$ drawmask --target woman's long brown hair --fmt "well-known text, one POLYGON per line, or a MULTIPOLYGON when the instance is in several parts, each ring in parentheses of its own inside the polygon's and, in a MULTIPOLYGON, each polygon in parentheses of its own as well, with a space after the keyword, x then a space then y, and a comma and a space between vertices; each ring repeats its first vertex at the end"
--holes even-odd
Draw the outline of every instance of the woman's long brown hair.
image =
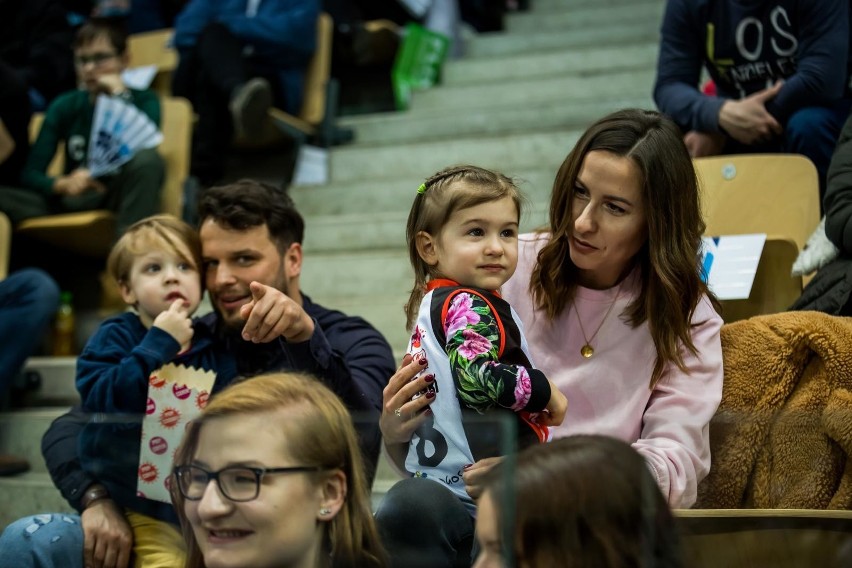
POLYGON ((686 373, 681 347, 696 355, 696 349, 690 334, 692 316, 703 295, 707 295, 718 311, 718 303, 700 277, 699 253, 705 225, 701 213, 698 183, 693 165, 676 124, 661 114, 653 111, 626 109, 611 114, 599 120, 586 131, 566 158, 557 173, 552 192, 549 217, 551 238, 539 253, 531 277, 530 290, 536 306, 552 321, 573 302, 576 293, 578 269, 570 259, 569 241, 573 231, 571 208, 575 184, 586 155, 593 151, 603 151, 633 160, 642 174, 641 184, 647 223, 648 240, 637 254, 636 261, 641 272, 641 290, 637 298, 630 303, 623 314, 634 328, 647 321, 657 353, 649 387, 653 387, 660 379, 667 364, 673 363, 686 373))

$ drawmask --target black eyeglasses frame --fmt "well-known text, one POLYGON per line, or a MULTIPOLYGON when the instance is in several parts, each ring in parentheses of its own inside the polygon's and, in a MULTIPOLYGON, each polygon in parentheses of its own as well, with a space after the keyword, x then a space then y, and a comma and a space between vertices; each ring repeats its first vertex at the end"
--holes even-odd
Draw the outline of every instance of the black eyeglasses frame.
POLYGON ((184 473, 190 474, 191 470, 201 471, 206 475, 205 490, 211 480, 215 480, 220 493, 229 500, 235 502, 247 502, 255 500, 259 495, 263 477, 270 474, 278 474, 308 472, 318 472, 328 468, 317 466, 299 466, 268 468, 244 466, 231 466, 212 472, 198 466, 191 465, 175 466, 172 472, 180 494, 186 499, 192 501, 198 501, 202 499, 203 493, 197 497, 188 496, 181 482, 184 473), (253 473, 255 478, 255 492, 251 498, 237 499, 232 497, 219 481, 220 475, 224 472, 234 470, 249 471, 253 473))

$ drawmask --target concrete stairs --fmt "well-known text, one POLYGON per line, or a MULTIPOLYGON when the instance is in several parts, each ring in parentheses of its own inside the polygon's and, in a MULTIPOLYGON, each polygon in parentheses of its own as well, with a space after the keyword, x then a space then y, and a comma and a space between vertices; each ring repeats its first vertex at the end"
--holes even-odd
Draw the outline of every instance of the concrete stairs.
MULTIPOLYGON (((508 16, 506 32, 480 35, 469 41, 466 58, 446 64, 441 87, 415 94, 410 111, 349 117, 340 122, 357 130, 356 143, 331 150, 329 184, 322 186, 296 186, 290 192, 306 219, 305 258, 301 288, 317 302, 367 318, 386 336, 400 359, 407 340, 402 308, 412 284, 404 237, 405 220, 416 189, 423 179, 446 165, 468 163, 494 168, 517 178, 530 203, 520 225, 525 231, 546 223, 548 199, 555 171, 585 127, 604 114, 626 106, 650 107, 659 28, 665 0, 533 0, 531 12, 508 16)), ((42 374, 42 388, 17 403, 25 408, 0 414, 0 451, 28 457, 34 470, 24 475, 0 479, 0 529, 12 520, 31 513, 70 510, 48 477, 40 451, 40 438, 50 422, 78 399, 74 386, 74 359, 31 358, 28 365, 42 374)), ((382 462, 374 489, 376 501, 398 477, 382 462)))

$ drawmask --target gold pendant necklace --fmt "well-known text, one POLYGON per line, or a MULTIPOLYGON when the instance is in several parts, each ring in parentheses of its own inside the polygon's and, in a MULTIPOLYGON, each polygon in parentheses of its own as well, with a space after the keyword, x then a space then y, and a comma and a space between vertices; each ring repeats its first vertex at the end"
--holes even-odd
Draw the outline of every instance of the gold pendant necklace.
POLYGON ((572 301, 572 305, 577 316, 577 319, 581 329, 585 343, 580 349, 580 353, 583 358, 589 359, 594 355, 595 351, 591 343, 593 341, 605 322, 613 308, 619 297, 621 285, 619 287, 614 298, 597 328, 590 338, 587 336, 583 326, 582 320, 576 307, 576 298, 572 301))

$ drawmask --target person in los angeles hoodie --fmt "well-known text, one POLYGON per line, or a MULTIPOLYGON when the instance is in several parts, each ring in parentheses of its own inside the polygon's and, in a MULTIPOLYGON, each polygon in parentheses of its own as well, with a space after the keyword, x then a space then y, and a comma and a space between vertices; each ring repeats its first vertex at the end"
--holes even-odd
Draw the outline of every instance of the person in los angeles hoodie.
POLYGON ((786 152, 803 154, 813 161, 819 174, 821 189, 838 134, 850 110, 849 81, 850 20, 849 3, 844 0, 668 0, 663 21, 654 97, 659 110, 673 118, 685 133, 684 140, 693 157, 721 154, 760 152, 786 152), (716 86, 716 95, 705 95, 698 89, 703 66, 716 86))

